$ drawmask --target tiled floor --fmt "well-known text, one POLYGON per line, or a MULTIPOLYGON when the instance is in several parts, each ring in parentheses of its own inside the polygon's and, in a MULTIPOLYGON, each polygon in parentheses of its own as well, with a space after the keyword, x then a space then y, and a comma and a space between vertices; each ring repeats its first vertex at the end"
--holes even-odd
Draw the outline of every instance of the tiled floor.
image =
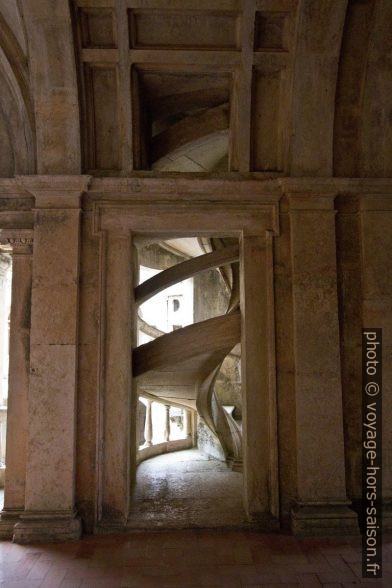
POLYGON ((130 534, 88 537, 76 543, 61 545, 20 546, 7 542, 0 543, 0 585, 9 588, 126 588, 247 587, 284 587, 289 588, 293 586, 338 588, 371 585, 392 587, 392 539, 384 538, 384 580, 361 581, 361 564, 360 539, 297 539, 288 535, 268 535, 250 531, 222 531, 190 530, 155 533, 151 532, 134 532, 130 534))
POLYGON ((241 473, 232 471, 225 463, 205 456, 195 449, 164 454, 142 462, 137 468, 137 479, 129 519, 129 528, 156 529, 160 527, 164 528, 215 527, 240 527, 246 525, 246 518, 243 506, 243 477, 241 473))

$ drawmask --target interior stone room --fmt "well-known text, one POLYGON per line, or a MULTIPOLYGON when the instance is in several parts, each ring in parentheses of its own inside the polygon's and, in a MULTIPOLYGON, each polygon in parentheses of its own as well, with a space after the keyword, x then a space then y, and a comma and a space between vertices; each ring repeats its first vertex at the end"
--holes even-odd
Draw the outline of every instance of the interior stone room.
POLYGON ((287 569, 281 586, 360 584, 357 548, 360 543, 362 483, 361 329, 383 328, 383 530, 387 533, 392 521, 392 43, 392 2, 385 0, 0 0, 0 484, 4 501, 0 515, 0 548, 20 562, 8 578, 11 586, 100 586, 104 579, 63 574, 57 583, 23 562, 24 556, 46 561, 48 545, 59 543, 56 554, 85 561, 108 552, 128 554, 145 540, 155 554, 168 546, 181 551, 188 540, 198 549, 222 540, 234 558, 248 550, 242 565, 253 566, 253 584, 248 576, 228 578, 221 568, 215 584, 195 572, 193 585, 182 575, 172 583, 149 575, 149 559, 135 575, 106 578, 108 586, 225 586, 266 585, 287 569), (305 569, 289 568, 296 556, 305 569))

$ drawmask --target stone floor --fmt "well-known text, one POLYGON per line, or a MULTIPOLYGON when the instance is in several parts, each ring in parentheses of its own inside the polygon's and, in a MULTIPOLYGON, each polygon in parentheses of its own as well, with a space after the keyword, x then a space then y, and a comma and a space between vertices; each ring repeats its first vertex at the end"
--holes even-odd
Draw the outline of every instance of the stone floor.
POLYGON ((142 462, 138 467, 136 485, 129 520, 129 528, 157 529, 161 528, 218 527, 240 527, 246 525, 245 514, 242 503, 243 488, 242 490, 243 479, 242 474, 231 470, 224 463, 214 459, 209 459, 195 449, 165 454, 142 462))
POLYGON ((392 588, 392 539, 384 538, 384 580, 361 581, 361 538, 311 539, 299 539, 284 533, 269 534, 243 529, 188 529, 156 530, 163 527, 193 525, 215 527, 220 516, 227 527, 240 525, 243 521, 241 498, 242 475, 229 471, 223 463, 207 459, 194 450, 152 458, 139 466, 132 521, 135 527, 151 529, 145 531, 131 530, 127 533, 84 537, 81 541, 60 545, 50 544, 30 546, 22 546, 0 541, 0 587, 11 588, 177 588, 198 587, 241 588, 272 587, 289 588, 293 586, 340 588, 370 585, 392 588))
POLYGON ((357 586, 392 586, 392 539, 388 540, 384 537, 384 580, 361 581, 361 557, 360 538, 350 539, 300 539, 284 534, 263 534, 252 531, 225 531, 196 529, 184 531, 146 532, 132 532, 128 534, 87 537, 75 543, 59 545, 20 546, 7 542, 0 542, 0 585, 9 588, 179 588, 196 587, 247 588, 266 587, 277 588, 304 587, 353 588, 357 586))

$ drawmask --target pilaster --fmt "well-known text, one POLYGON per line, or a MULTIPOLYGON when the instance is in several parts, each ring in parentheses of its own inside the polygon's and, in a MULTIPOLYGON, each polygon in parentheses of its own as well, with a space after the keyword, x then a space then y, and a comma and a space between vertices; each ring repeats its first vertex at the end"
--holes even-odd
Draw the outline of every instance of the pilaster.
POLYGON ((274 450, 276 430, 273 416, 274 390, 271 384, 271 371, 274 367, 271 363, 271 347, 273 335, 269 320, 272 304, 269 280, 271 237, 266 231, 264 235, 241 236, 241 314, 242 384, 244 389, 243 402, 243 423, 244 437, 243 442, 244 464, 244 501, 249 520, 257 522, 266 529, 275 529, 279 528, 277 497, 277 479, 274 471, 277 466, 274 450))
POLYGON ((360 196, 360 235, 363 300, 362 312, 363 328, 381 328, 383 336, 383 386, 382 390, 383 404, 382 410, 383 464, 383 530, 392 530, 392 468, 388 466, 392 459, 392 424, 390 416, 392 411, 392 294, 392 194, 374 193, 360 196))
POLYGON ((99 488, 97 525, 106 525, 116 528, 123 528, 127 520, 129 509, 129 498, 132 475, 135 471, 136 453, 136 407, 137 395, 132 393, 132 336, 134 331, 132 305, 133 282, 131 232, 126 230, 110 230, 102 234, 103 242, 101 264, 101 271, 105 276, 104 287, 102 291, 102 315, 101 322, 103 333, 101 356, 104 362, 100 391, 100 405, 101 417, 99 459, 99 488))
POLYGON ((76 383, 80 229, 80 199, 89 182, 89 176, 24 176, 18 178, 19 183, 35 197, 34 224, 34 243, 31 311, 29 404, 27 429, 27 452, 25 498, 25 509, 14 529, 14 541, 20 543, 76 539, 80 534, 80 524, 74 509, 76 383))
POLYGON ((350 509, 346 494, 339 337, 334 193, 293 193, 289 195, 290 209, 292 277, 293 292, 294 340, 297 441, 297 502, 292 511, 292 531, 297 534, 352 534, 358 532, 357 515, 350 509))
POLYGON ((28 399, 30 356, 30 326, 33 230, 9 230, 0 232, 0 244, 8 248, 12 256, 12 286, 10 324, 9 364, 8 393, 6 457, 5 485, 4 490, 4 506, 1 513, 0 526, 0 537, 6 539, 12 539, 14 526, 19 520, 25 506, 26 451, 27 445, 28 399))

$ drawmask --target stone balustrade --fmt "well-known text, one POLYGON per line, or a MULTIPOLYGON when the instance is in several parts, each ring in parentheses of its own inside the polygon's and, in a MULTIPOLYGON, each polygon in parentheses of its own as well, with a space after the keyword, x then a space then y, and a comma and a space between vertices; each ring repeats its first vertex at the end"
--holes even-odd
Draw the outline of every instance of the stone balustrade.
MULTIPOLYGON (((146 408, 144 422, 144 431, 143 435, 138 435, 139 440, 144 438, 144 442, 138 448, 136 461, 139 463, 151 457, 165 453, 187 449, 194 447, 194 419, 195 411, 172 404, 158 398, 154 398, 141 396, 139 399, 139 405, 144 404, 146 408), (183 438, 174 438, 172 425, 171 408, 179 408, 182 410, 183 434, 183 438), (153 412, 153 404, 158 404, 164 406, 165 410, 163 419, 154 418, 153 412), (157 429, 163 429, 158 432, 157 429)), ((142 424, 142 418, 139 422, 139 428, 142 424)))

